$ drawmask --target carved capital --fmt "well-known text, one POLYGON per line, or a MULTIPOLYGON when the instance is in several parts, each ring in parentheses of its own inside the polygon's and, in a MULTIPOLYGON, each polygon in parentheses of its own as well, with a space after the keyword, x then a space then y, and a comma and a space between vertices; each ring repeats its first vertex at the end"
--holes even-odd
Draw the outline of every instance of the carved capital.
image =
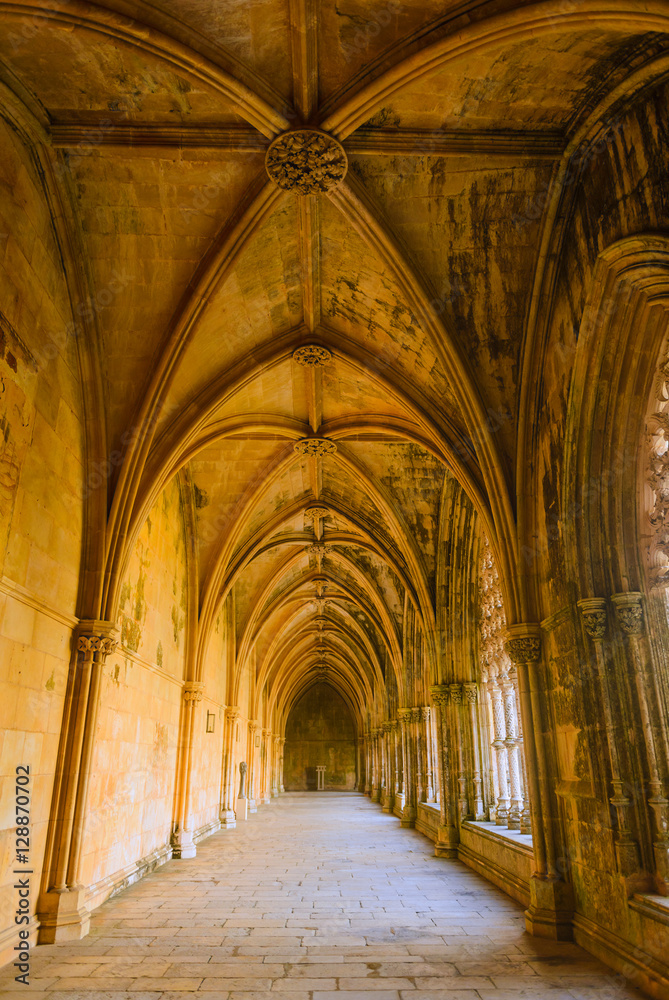
POLYGON ((233 721, 237 720, 241 714, 241 709, 236 706, 228 706, 225 710, 225 715, 228 720, 233 721))
POLYGON ((541 655, 541 632, 539 624, 525 623, 508 627, 506 631, 505 648, 511 660, 515 663, 527 663, 539 661, 541 655))
POLYGON ((445 707, 448 703, 450 699, 450 690, 448 685, 435 685, 430 688, 430 693, 435 704, 441 708, 445 707))
POLYGON ((75 641, 77 653, 84 653, 84 659, 92 659, 94 654, 98 654, 97 661, 104 661, 108 655, 114 652, 118 644, 118 631, 115 623, 102 620, 81 620, 75 629, 75 641))
POLYGON ((642 594, 635 592, 612 594, 611 599, 614 606, 619 626, 623 632, 631 636, 641 636, 645 630, 642 600, 642 594))
POLYGON ((348 164, 346 154, 340 143, 327 133, 312 129, 300 129, 284 133, 276 138, 267 149, 265 164, 268 176, 281 188, 305 195, 326 192, 341 182, 346 173, 348 164))
POLYGON ((298 454, 320 457, 329 454, 334 454, 337 450, 337 446, 335 442, 324 438, 313 437, 311 438, 304 438, 294 443, 294 449, 298 454))
POLYGON ((183 698, 186 703, 198 704, 202 699, 203 695, 204 683, 200 681, 186 681, 182 690, 183 698))
POLYGON ((310 344, 298 348, 294 351, 292 356, 294 361, 302 366, 324 366, 330 363, 332 359, 332 354, 327 348, 314 344, 310 344))
POLYGON ((451 701, 456 705, 462 704, 463 696, 462 686, 458 683, 454 683, 450 685, 451 701))
POLYGON ((256 720, 248 720, 248 728, 252 735, 260 728, 260 723, 256 720))
POLYGON ((389 721, 384 721, 382 724, 382 729, 385 734, 387 734, 391 732, 392 728, 392 723, 389 721))
POLYGON ((404 727, 411 721, 412 709, 404 707, 405 708, 399 708, 397 713, 400 726, 404 727))
POLYGON ((467 682, 463 684, 465 696, 469 704, 475 704, 478 697, 478 685, 474 682, 467 682))
POLYGON ((430 718, 431 711, 430 706, 421 706, 421 718, 424 723, 428 723, 430 718))
POLYGON ((580 599, 577 604, 580 611, 584 628, 587 633, 593 640, 598 641, 605 638, 608 626, 608 622, 605 599, 601 598, 580 599))

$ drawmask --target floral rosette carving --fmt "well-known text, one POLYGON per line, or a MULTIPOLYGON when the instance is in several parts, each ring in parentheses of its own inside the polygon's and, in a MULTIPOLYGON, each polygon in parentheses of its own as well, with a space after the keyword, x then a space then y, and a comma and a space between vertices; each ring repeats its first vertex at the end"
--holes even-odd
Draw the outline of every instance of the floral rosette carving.
POLYGON ((341 182, 346 175, 348 164, 346 154, 340 143, 333 137, 323 132, 311 129, 300 129, 280 135, 268 148, 265 162, 268 175, 280 188, 304 195, 325 193, 341 182))

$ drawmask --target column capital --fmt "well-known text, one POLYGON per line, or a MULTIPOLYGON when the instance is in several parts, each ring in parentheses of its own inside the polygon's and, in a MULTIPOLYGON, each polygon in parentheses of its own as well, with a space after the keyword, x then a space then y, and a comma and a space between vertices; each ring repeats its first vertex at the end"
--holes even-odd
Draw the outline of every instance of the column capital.
POLYGON ((236 706, 228 706, 225 710, 225 717, 231 721, 234 721, 240 717, 241 713, 241 709, 236 706))
POLYGON ((444 684, 442 685, 435 685, 430 688, 431 695, 435 704, 440 707, 444 707, 448 702, 450 698, 450 690, 449 685, 444 684))
POLYGON ((595 641, 600 641, 604 639, 606 635, 608 624, 608 619, 606 605, 606 600, 603 598, 585 598, 577 601, 577 606, 580 612, 584 628, 588 635, 595 641))
POLYGON ((412 722, 420 722, 421 718, 421 707, 413 707, 411 710, 411 718, 412 722))
POLYGON ((77 652, 90 653, 102 653, 104 657, 114 652, 118 644, 119 633, 116 623, 103 620, 91 620, 81 619, 75 627, 74 632, 74 639, 77 652))
POLYGON ((619 626, 624 633, 631 636, 641 636, 645 631, 643 602, 643 595, 638 592, 625 592, 611 595, 611 601, 614 606, 619 626))
POLYGON ((262 736, 266 738, 272 735, 272 733, 271 729, 267 728, 263 728, 261 731, 262 736))
POLYGON ((478 696, 478 684, 475 682, 464 682, 463 687, 466 699, 469 704, 473 704, 476 703, 478 696))
POLYGON ((423 722, 429 722, 431 710, 430 706, 421 706, 420 710, 421 716, 423 722))
POLYGON ((384 733, 389 733, 392 729, 392 723, 387 720, 383 722, 381 727, 384 733))
POLYGON ((463 696, 462 685, 458 683, 453 683, 449 685, 450 688, 451 700, 454 704, 458 705, 462 704, 463 696))
POLYGON ((260 723, 256 720, 248 720, 248 728, 251 733, 255 733, 260 727, 260 723))
POLYGON ((183 698, 186 703, 199 703, 202 699, 203 695, 204 683, 201 681, 186 681, 183 686, 182 693, 183 698))
POLYGON ((408 707, 404 707, 398 709, 397 713, 400 724, 406 723, 411 717, 412 709, 408 707))
POLYGON ((280 745, 281 740, 281 736, 275 735, 274 734, 273 741, 276 746, 280 745))
POLYGON ((541 629, 538 623, 520 623, 507 627, 505 637, 505 648, 511 660, 515 663, 526 663, 539 661, 541 654, 541 629))

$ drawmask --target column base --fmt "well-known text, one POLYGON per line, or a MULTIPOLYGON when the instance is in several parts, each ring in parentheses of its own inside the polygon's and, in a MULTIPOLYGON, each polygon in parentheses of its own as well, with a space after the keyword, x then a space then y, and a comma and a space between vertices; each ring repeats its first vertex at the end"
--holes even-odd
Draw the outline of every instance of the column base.
POLYGON ((192 838, 192 832, 188 830, 176 831, 172 836, 172 857, 175 859, 187 859, 196 857, 196 846, 192 838))
POLYGON ((246 821, 248 817, 248 800, 245 798, 237 798, 235 814, 237 821, 246 821))
POLYGON ((437 832, 437 839, 435 843, 434 850, 435 856, 445 858, 458 859, 458 852, 459 838, 457 829, 453 827, 443 826, 439 826, 437 832))
POLYGON ((573 939, 572 921, 573 917, 573 895, 571 886, 559 879, 542 878, 535 875, 530 879, 530 905, 525 912, 526 931, 531 935, 558 941, 568 941, 573 939))
POLYGON ((49 891, 42 896, 38 916, 40 923, 38 934, 38 944, 48 944, 80 940, 90 932, 90 914, 84 902, 84 889, 70 891, 62 892, 49 891))
POLYGON ((236 818, 234 810, 220 810, 220 823, 222 828, 234 828, 236 825, 236 818))
POLYGON ((402 828, 414 828, 417 816, 416 810, 411 805, 405 805, 402 811, 402 814, 400 822, 402 828))
POLYGON ((248 798, 247 803, 248 801, 248 813, 257 813, 257 803, 255 799, 248 798))
POLYGON ((371 794, 371 801, 376 803, 380 803, 380 788, 373 788, 371 794))

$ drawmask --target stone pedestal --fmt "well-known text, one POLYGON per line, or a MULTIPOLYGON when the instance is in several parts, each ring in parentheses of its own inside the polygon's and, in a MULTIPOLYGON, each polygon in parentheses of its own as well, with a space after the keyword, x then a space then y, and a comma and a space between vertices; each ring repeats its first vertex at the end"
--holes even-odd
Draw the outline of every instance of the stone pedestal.
POLYGON ((49 891, 41 897, 39 913, 39 944, 48 944, 79 940, 89 934, 90 922, 90 913, 84 903, 84 889, 61 892, 49 891))
POLYGON ((192 832, 188 830, 182 830, 174 833, 172 839, 173 858, 178 859, 183 859, 194 858, 196 855, 196 846, 192 838, 192 832))
POLYGON ((245 821, 248 817, 248 799, 244 798, 238 798, 236 804, 235 816, 237 821, 245 821))
POLYGON ((437 839, 435 843, 434 850, 435 856, 445 858, 452 858, 457 859, 458 855, 458 847, 459 837, 457 829, 447 826, 438 826, 437 839))
POLYGON ((220 811, 220 823, 222 828, 230 829, 236 827, 236 816, 234 811, 226 809, 220 811))
POLYGON ((559 879, 539 877, 535 875, 530 879, 530 905, 525 912, 526 930, 533 935, 559 941, 572 940, 573 896, 571 886, 559 879))

